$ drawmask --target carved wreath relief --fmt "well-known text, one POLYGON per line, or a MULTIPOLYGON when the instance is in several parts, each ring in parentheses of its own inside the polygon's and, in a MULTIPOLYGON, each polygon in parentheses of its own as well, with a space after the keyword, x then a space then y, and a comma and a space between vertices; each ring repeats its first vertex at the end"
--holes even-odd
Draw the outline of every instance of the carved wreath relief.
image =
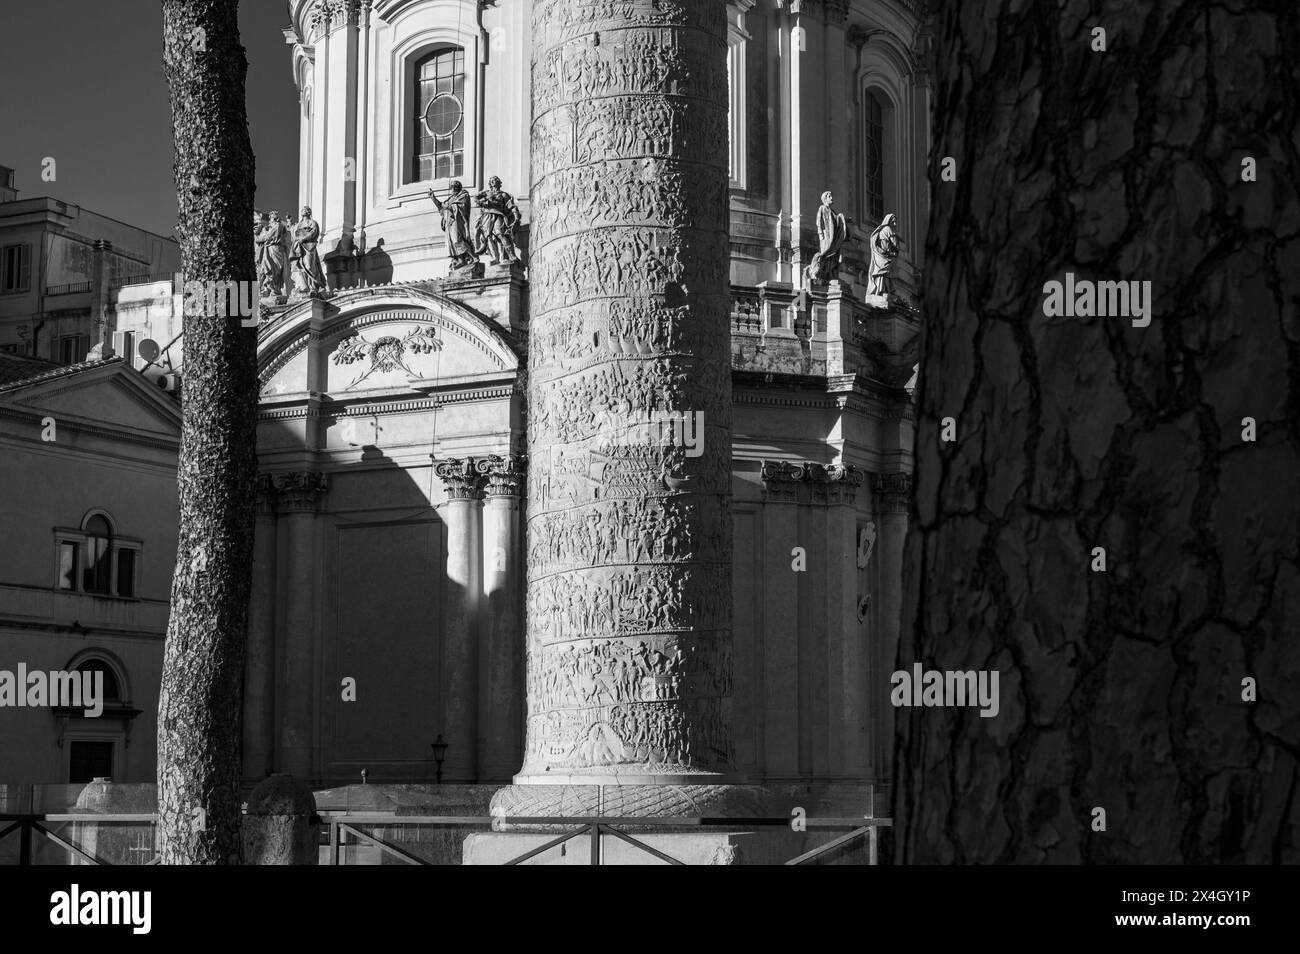
POLYGON ((680 774, 730 770, 733 755, 727 724, 731 690, 730 386, 726 148, 725 9, 708 0, 540 0, 534 4, 533 255, 530 270, 528 573, 528 740, 523 774, 680 774), (688 415, 700 424, 702 444, 687 448, 678 437, 658 437, 643 425, 655 415, 688 415))
POLYGON ((437 328, 423 324, 399 339, 393 336, 383 336, 372 342, 365 339, 358 332, 352 332, 341 340, 331 359, 335 365, 350 365, 361 362, 369 362, 365 370, 350 382, 347 387, 354 387, 372 375, 400 369, 411 377, 419 376, 407 364, 406 354, 408 350, 413 354, 426 354, 442 350, 443 344, 438 335, 437 328))

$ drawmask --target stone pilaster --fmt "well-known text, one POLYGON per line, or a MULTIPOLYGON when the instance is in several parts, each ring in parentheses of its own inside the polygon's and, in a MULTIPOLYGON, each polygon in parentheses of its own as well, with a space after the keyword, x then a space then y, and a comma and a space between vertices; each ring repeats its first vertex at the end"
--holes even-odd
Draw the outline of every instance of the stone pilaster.
POLYGON ((483 780, 507 780, 519 766, 524 720, 523 570, 524 566, 522 512, 527 458, 523 455, 492 456, 476 461, 476 470, 484 477, 483 546, 483 589, 482 636, 480 644, 479 729, 480 775, 483 780))
POLYGON ((730 364, 728 315, 726 11, 715 0, 627 0, 537 0, 533 7, 533 231, 530 331, 529 401, 528 720, 524 768, 515 781, 635 785, 719 781, 732 773, 733 749, 728 722, 731 689, 730 364))
POLYGON ((243 772, 245 783, 255 785, 273 771, 275 751, 276 635, 276 596, 277 506, 275 486, 271 474, 259 474, 256 484, 255 527, 252 588, 249 607, 245 686, 243 710, 243 772))
POLYGON ((442 514, 446 529, 447 554, 445 604, 443 615, 443 676, 442 736, 448 745, 444 765, 444 780, 451 782, 472 782, 478 779, 479 651, 479 627, 478 623, 482 565, 482 536, 481 517, 484 476, 477 471, 473 458, 436 461, 434 470, 443 483, 447 500, 442 514))
POLYGON ((775 640, 767 666, 774 683, 797 686, 799 718, 770 714, 768 728, 772 745, 768 764, 773 775, 815 777, 845 774, 852 747, 851 730, 842 720, 846 711, 856 709, 854 679, 859 670, 845 668, 854 662, 856 611, 851 511, 865 476, 856 466, 799 461, 763 461, 760 472, 765 492, 765 537, 770 541, 766 559, 768 565, 791 565, 791 572, 780 587, 769 585, 765 598, 765 621, 769 630, 789 636, 786 640, 775 640), (795 572, 794 560, 803 559, 802 572, 795 572), (795 557, 794 547, 802 548, 802 557, 795 557))
POLYGON ((275 663, 278 687, 276 720, 279 730, 275 762, 277 770, 311 782, 317 777, 317 749, 315 713, 318 651, 317 627, 319 555, 317 516, 328 482, 327 476, 314 470, 272 474, 271 482, 277 495, 279 518, 276 538, 283 536, 283 568, 277 579, 277 593, 284 595, 280 603, 282 611, 275 649, 275 663))
POLYGON ((903 472, 877 474, 874 480, 875 506, 879 528, 874 560, 880 561, 877 570, 880 600, 878 615, 880 636, 872 641, 871 666, 871 686, 877 694, 872 709, 877 719, 873 752, 874 772, 876 778, 889 776, 892 757, 893 723, 894 708, 886 703, 900 635, 903 552, 912 497, 912 474, 903 472))

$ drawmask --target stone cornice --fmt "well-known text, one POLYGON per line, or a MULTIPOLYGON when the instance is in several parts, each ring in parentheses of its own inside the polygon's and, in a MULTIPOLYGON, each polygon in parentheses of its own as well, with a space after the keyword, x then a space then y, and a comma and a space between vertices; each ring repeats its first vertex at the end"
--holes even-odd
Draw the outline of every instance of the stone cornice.
MULTIPOLYGON (((0 405, 0 417, 30 423, 38 435, 41 428, 40 421, 47 416, 55 416, 59 431, 75 432, 177 453, 180 443, 179 436, 171 439, 145 436, 125 428, 115 428, 65 416, 52 415, 47 411, 37 411, 19 407, 0 405)), ((70 450, 70 445, 51 442, 45 446, 54 446, 61 450, 70 450)), ((80 448, 84 453, 86 448, 80 448)))
MULTIPOLYGON (((511 397, 515 391, 515 384, 496 387, 479 388, 442 394, 437 398, 399 396, 387 401, 359 398, 357 404, 327 403, 313 413, 331 417, 368 416, 376 413, 389 414, 413 413, 433 410, 450 404, 469 403, 511 397)), ((309 416, 309 408, 302 406, 268 408, 264 406, 258 410, 258 421, 289 420, 309 416)))

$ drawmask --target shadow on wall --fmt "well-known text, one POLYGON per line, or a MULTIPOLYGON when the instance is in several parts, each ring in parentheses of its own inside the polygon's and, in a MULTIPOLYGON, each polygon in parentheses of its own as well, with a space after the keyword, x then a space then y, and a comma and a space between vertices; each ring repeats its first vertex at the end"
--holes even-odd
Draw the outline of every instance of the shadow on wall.
POLYGON ((374 246, 360 257, 360 280, 367 285, 379 285, 391 283, 393 276, 393 266, 391 257, 384 250, 385 239, 378 239, 374 246))
MULTIPOLYGON (((428 504, 437 489, 431 467, 412 470, 395 463, 383 450, 385 420, 337 416, 322 419, 328 429, 351 420, 359 441, 350 445, 359 455, 330 470, 308 552, 309 569, 299 574, 292 565, 296 554, 282 506, 277 527, 278 559, 291 561, 277 572, 273 725, 264 724, 263 737, 274 732, 272 764, 246 767, 245 778, 258 778, 268 770, 303 775, 309 763, 312 785, 357 783, 364 768, 370 782, 433 782, 438 774, 431 746, 440 733, 451 742, 449 726, 463 688, 480 685, 477 656, 457 657, 456 644, 477 648, 473 635, 449 632, 448 609, 465 603, 465 587, 449 580, 445 515, 428 504), (318 588, 307 598, 284 587, 285 579, 311 579, 318 588), (308 759, 299 740, 310 740, 308 759)), ((444 782, 473 782, 477 755, 462 742, 447 749, 443 767, 444 782)), ((519 765, 523 753, 515 752, 510 760, 519 765)), ((262 720, 273 719, 263 708, 262 720)))

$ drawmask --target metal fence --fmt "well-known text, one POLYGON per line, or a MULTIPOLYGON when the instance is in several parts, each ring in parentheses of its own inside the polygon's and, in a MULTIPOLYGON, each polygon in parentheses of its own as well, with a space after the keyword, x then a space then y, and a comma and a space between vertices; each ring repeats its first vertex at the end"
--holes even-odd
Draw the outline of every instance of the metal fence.
MULTIPOLYGON (((35 865, 39 864, 150 865, 159 863, 154 847, 157 815, 81 813, 0 813, 0 864, 35 865)), ((714 831, 732 833, 791 828, 790 817, 715 817, 681 818, 595 816, 591 817, 524 817, 507 819, 512 834, 525 825, 553 836, 502 863, 517 865, 579 839, 586 839, 588 865, 604 865, 606 839, 612 839, 664 864, 686 864, 679 858, 646 842, 648 830, 659 834, 714 831)), ((322 811, 318 814, 325 865, 384 863, 380 860, 354 862, 359 847, 369 848, 377 859, 385 857, 414 866, 440 864, 412 848, 412 839, 388 834, 395 827, 400 835, 416 835, 415 841, 430 831, 460 839, 463 829, 498 832, 503 819, 486 816, 399 815, 381 812, 322 811)), ((842 833, 782 861, 787 865, 823 863, 848 850, 865 850, 865 864, 878 864, 879 829, 891 826, 890 818, 800 818, 800 832, 842 833)))

